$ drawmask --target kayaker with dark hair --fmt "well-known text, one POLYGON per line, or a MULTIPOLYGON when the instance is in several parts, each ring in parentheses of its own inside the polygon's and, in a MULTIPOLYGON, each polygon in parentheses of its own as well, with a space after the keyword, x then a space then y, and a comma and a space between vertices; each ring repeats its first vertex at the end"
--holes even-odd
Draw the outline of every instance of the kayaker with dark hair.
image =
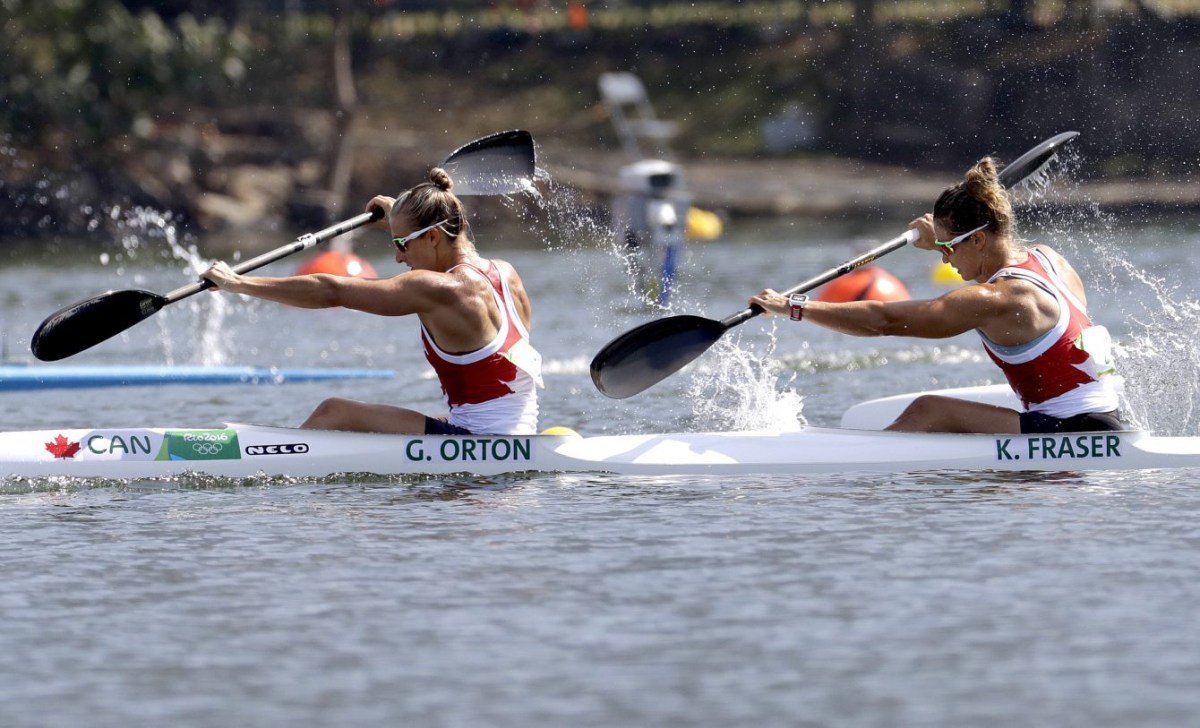
POLYGON ((864 301, 841 303, 810 301, 804 296, 786 297, 769 288, 750 298, 751 303, 773 313, 812 323, 850 335, 949 338, 976 329, 989 356, 999 366, 1025 407, 1024 411, 951 397, 927 395, 915 399, 888 429, 914 431, 1012 433, 1067 432, 1126 429, 1119 412, 1122 379, 1116 374, 1107 329, 1092 324, 1086 310, 1087 297, 1079 275, 1065 258, 1044 244, 1024 246, 1017 241, 1011 201, 998 178, 996 161, 987 156, 975 165, 962 181, 941 193, 932 211, 909 223, 920 235, 914 247, 937 251, 969 284, 935 299, 890 302, 864 301))
POLYGON ((377 280, 322 274, 282 277, 252 277, 235 274, 226 263, 215 263, 202 275, 219 289, 304 308, 344 307, 383 316, 417 315, 421 324, 421 337, 427 358, 435 370, 450 408, 447 417, 436 417, 392 405, 367 403, 341 398, 325 399, 301 426, 318 429, 424 434, 532 434, 537 432, 537 388, 541 386, 541 358, 528 339, 532 320, 532 306, 518 273, 508 262, 481 258, 472 241, 463 203, 452 191, 453 182, 442 168, 432 168, 428 180, 395 197, 376 196, 367 204, 367 212, 380 207, 386 215, 372 226, 390 229, 398 263, 406 263, 412 270, 386 279, 377 280))

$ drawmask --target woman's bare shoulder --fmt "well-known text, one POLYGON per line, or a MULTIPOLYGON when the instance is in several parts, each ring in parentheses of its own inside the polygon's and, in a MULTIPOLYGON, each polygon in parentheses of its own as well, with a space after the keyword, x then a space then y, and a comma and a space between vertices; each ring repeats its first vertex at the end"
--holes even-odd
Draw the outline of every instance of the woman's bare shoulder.
POLYGON ((1033 243, 1028 245, 1027 250, 1036 250, 1044 254, 1052 260, 1066 262, 1067 260, 1062 254, 1046 243, 1033 243))
POLYGON ((1053 263, 1058 267, 1071 269, 1072 267, 1068 259, 1063 255, 1049 245, 1042 243, 1030 245, 1029 249, 1038 251, 1045 255, 1053 263))

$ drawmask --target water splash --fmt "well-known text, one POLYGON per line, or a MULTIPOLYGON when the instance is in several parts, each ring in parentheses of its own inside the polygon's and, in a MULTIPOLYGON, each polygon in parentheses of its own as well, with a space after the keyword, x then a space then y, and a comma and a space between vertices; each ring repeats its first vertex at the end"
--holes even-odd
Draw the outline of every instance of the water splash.
MULTIPOLYGON (((173 214, 141 206, 126 208, 114 206, 98 212, 89 225, 93 229, 105 225, 110 226, 119 241, 120 249, 113 252, 103 250, 98 257, 102 266, 115 266, 118 276, 126 276, 128 263, 143 258, 182 262, 180 286, 194 282, 209 264, 199 253, 194 239, 189 235, 181 235, 173 214)), ((230 312, 231 303, 226 296, 196 296, 178 304, 175 311, 163 311, 155 317, 167 365, 175 365, 182 359, 205 366, 221 366, 229 361, 226 337, 223 333, 223 325, 230 312), (179 330, 194 332, 191 356, 176 355, 174 332, 179 330), (179 327, 176 320, 180 309, 188 314, 194 323, 189 326, 179 327)), ((144 285, 145 275, 135 274, 132 282, 144 285)))
MULTIPOLYGON (((547 250, 567 255, 586 249, 600 249, 609 254, 616 268, 625 274, 625 298, 616 301, 618 311, 640 310, 655 313, 670 313, 671 305, 659 305, 657 291, 647 291, 639 281, 635 260, 620 242, 613 226, 608 203, 590 200, 573 187, 557 183, 543 168, 537 168, 535 177, 538 187, 531 188, 526 198, 534 203, 516 208, 527 228, 533 232, 547 250)), ((612 310, 593 310, 598 325, 606 325, 611 317, 612 310)), ((589 293, 600 293, 591 275, 582 280, 589 293)))
POLYGON ((768 340, 761 356, 756 354, 757 345, 753 343, 744 346, 739 335, 735 333, 718 341, 705 355, 712 365, 695 369, 688 393, 693 405, 693 424, 701 430, 751 430, 792 431, 802 428, 806 423, 802 415, 803 397, 790 386, 797 376, 794 371, 781 383, 780 379, 786 368, 774 354, 777 346, 776 328, 773 324, 768 331, 768 340))
POLYGON ((1180 289, 1180 284, 1152 274, 1131 263, 1119 249, 1106 247, 1098 250, 1098 270, 1112 291, 1117 308, 1129 331, 1116 350, 1119 367, 1126 380, 1125 389, 1131 414, 1138 425, 1171 435, 1192 435, 1200 431, 1200 352, 1195 343, 1200 334, 1200 301, 1186 296, 1180 289))
POLYGON ((1194 344, 1200 333, 1200 303, 1193 300, 1166 306, 1147 320, 1139 322, 1144 329, 1118 351, 1122 370, 1126 375, 1126 391, 1134 418, 1142 425, 1168 435, 1193 435, 1200 431, 1200 386, 1196 383, 1200 368, 1200 352, 1194 344))
MULTIPOLYGON (((554 183, 541 168, 537 177, 542 189, 532 195, 533 211, 522 213, 529 229, 535 231, 546 249, 570 256, 578 254, 585 248, 602 249, 621 273, 625 282, 624 296, 613 296, 611 290, 599 290, 609 276, 579 276, 579 283, 589 299, 601 303, 591 309, 596 330, 610 330, 614 317, 634 313, 647 320, 681 311, 701 311, 705 302, 686 286, 689 262, 686 252, 677 269, 676 279, 685 281, 673 291, 669 303, 662 306, 641 287, 629 268, 628 256, 612 227, 607 208, 591 203, 573 188, 554 183)), ((787 366, 775 357, 774 329, 764 354, 755 354, 755 344, 744 345, 736 332, 718 341, 684 376, 691 376, 686 394, 693 407, 690 427, 702 430, 793 430, 802 426, 802 398, 787 386, 795 377, 794 371, 782 385, 779 380, 787 366)), ((586 270, 581 259, 580 270, 586 270)))
POLYGON ((539 167, 535 173, 535 181, 539 186, 531 187, 522 199, 532 201, 532 205, 520 205, 513 208, 548 251, 566 252, 605 243, 612 237, 612 229, 606 220, 606 214, 599 205, 590 203, 574 188, 556 182, 547 171, 539 167))

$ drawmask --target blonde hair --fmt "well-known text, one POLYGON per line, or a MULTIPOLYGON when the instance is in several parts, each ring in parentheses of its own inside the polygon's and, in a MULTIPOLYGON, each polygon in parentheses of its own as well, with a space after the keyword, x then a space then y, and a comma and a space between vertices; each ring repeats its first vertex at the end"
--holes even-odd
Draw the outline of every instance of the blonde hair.
POLYGON ((428 181, 419 184, 400 194, 391 208, 391 215, 406 214, 417 228, 435 224, 442 220, 448 221, 441 227, 447 235, 456 238, 465 233, 469 233, 469 225, 466 220, 464 207, 460 199, 452 193, 453 181, 445 170, 439 167, 434 167, 429 172, 428 181))
POLYGON ((1009 238, 1014 234, 1015 224, 1011 202, 1005 188, 1000 184, 996 160, 989 156, 980 160, 966 174, 964 180, 945 190, 935 202, 933 215, 947 230, 956 234, 968 231, 987 223, 991 233, 1003 238, 1009 238))

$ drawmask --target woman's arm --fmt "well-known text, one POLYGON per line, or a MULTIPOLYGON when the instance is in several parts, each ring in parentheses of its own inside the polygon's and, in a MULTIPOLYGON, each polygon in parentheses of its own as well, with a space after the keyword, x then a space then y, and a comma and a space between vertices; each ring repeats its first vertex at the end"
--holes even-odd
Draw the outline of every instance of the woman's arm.
MULTIPOLYGON (((992 284, 975 284, 952 291, 936 299, 889 302, 874 301, 834 302, 810 301, 804 309, 803 320, 849 335, 860 336, 907 336, 925 338, 947 338, 978 328, 983 328, 1001 318, 1011 315, 1013 310, 1005 294, 992 284)), ((751 298, 750 302, 773 314, 786 315, 791 311, 787 298, 769 288, 751 298)))
POLYGON ((410 271, 389 279, 375 280, 325 274, 279 277, 243 276, 236 274, 225 262, 216 262, 201 277, 212 282, 217 289, 302 308, 313 309, 343 307, 379 315, 396 316, 427 312, 456 300, 455 282, 452 277, 428 271, 410 271))

